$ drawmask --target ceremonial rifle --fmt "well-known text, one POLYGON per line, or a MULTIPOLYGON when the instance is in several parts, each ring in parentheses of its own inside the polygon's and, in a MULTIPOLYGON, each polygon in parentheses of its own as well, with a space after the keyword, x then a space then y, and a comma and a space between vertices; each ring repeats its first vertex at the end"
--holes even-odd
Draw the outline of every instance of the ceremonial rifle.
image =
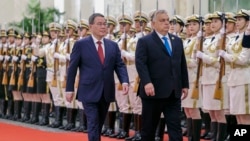
MULTIPOLYGON (((197 70, 195 83, 194 88, 192 92, 191 98, 194 99, 199 99, 199 81, 200 77, 202 74, 202 59, 198 58, 197 57, 198 65, 197 70)), ((200 30, 199 30, 201 34, 201 35, 198 40, 197 50, 202 52, 203 50, 203 38, 204 40, 203 33, 202 24, 201 9, 201 0, 199 0, 199 18, 200 30)))
MULTIPOLYGON (((219 100, 221 100, 223 97, 223 91, 222 82, 222 78, 225 74, 225 61, 223 57, 221 57, 219 58, 220 66, 219 77, 216 83, 216 86, 213 98, 219 100)), ((226 33, 223 33, 222 37, 221 38, 218 43, 219 49, 221 50, 225 50, 226 37, 226 33)), ((224 0, 222 0, 222 16, 223 25, 222 27, 224 32, 226 29, 225 17, 224 8, 224 0)))

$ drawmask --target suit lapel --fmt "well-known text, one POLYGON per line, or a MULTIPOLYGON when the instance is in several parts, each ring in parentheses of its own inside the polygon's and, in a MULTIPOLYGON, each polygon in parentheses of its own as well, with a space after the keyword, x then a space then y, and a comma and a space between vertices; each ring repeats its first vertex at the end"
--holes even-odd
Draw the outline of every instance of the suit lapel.
POLYGON ((157 44, 157 46, 161 48, 166 55, 170 56, 167 51, 165 46, 162 41, 159 37, 155 31, 152 33, 153 38, 157 44))
POLYGON ((108 58, 110 55, 110 50, 109 45, 110 47, 109 41, 108 43, 107 39, 103 38, 105 39, 102 41, 104 41, 105 53, 104 61, 104 65, 107 65, 108 63, 109 58, 108 58))
POLYGON ((176 41, 175 43, 175 37, 171 34, 169 34, 170 42, 171 42, 172 52, 172 58, 174 56, 176 49, 176 44, 175 46, 176 41))

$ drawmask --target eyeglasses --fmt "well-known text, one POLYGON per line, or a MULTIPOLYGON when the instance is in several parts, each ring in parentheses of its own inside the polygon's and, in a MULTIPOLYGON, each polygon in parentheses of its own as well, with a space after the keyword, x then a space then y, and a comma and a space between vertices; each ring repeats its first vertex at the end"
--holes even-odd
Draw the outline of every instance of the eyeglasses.
POLYGON ((96 24, 96 25, 101 26, 104 25, 102 26, 107 26, 107 23, 105 22, 103 23, 99 22, 94 24, 96 24))

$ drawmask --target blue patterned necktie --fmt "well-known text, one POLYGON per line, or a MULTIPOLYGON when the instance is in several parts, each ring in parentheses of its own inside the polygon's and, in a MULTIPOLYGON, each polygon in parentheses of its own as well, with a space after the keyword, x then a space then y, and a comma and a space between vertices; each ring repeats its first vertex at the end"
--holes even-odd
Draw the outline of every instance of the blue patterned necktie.
POLYGON ((171 52, 170 46, 168 42, 168 37, 167 39, 165 36, 161 38, 164 40, 165 49, 166 48, 170 56, 172 55, 172 50, 171 52))

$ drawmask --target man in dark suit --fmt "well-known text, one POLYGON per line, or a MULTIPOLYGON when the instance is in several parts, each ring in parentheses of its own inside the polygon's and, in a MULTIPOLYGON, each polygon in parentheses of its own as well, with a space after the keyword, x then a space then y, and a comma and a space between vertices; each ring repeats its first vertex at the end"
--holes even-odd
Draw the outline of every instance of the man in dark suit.
POLYGON ((79 84, 77 92, 77 99, 82 102, 84 107, 87 118, 88 134, 89 141, 100 141, 101 129, 104 122, 105 117, 107 113, 110 102, 115 101, 115 93, 114 70, 122 84, 124 94, 127 94, 128 90, 128 83, 129 81, 127 72, 126 67, 121 58, 121 54, 118 45, 114 42, 110 40, 104 38, 107 33, 106 21, 103 15, 98 13, 95 13, 90 16, 89 21, 89 25, 92 35, 76 42, 73 48, 70 58, 70 62, 67 75, 66 98, 71 103, 74 93, 74 85, 76 73, 78 68, 80 73, 79 84))
POLYGON ((182 40, 176 36, 168 34, 169 26, 169 18, 167 12, 164 10, 159 10, 154 13, 152 21, 152 27, 155 29, 152 33, 139 39, 136 50, 136 66, 140 79, 140 88, 138 92, 142 100, 142 141, 153 141, 156 128, 158 122, 160 118, 160 114, 163 112, 167 126, 169 135, 170 141, 182 141, 182 134, 180 118, 181 112, 181 98, 183 99, 187 96, 189 87, 187 69, 182 40))

